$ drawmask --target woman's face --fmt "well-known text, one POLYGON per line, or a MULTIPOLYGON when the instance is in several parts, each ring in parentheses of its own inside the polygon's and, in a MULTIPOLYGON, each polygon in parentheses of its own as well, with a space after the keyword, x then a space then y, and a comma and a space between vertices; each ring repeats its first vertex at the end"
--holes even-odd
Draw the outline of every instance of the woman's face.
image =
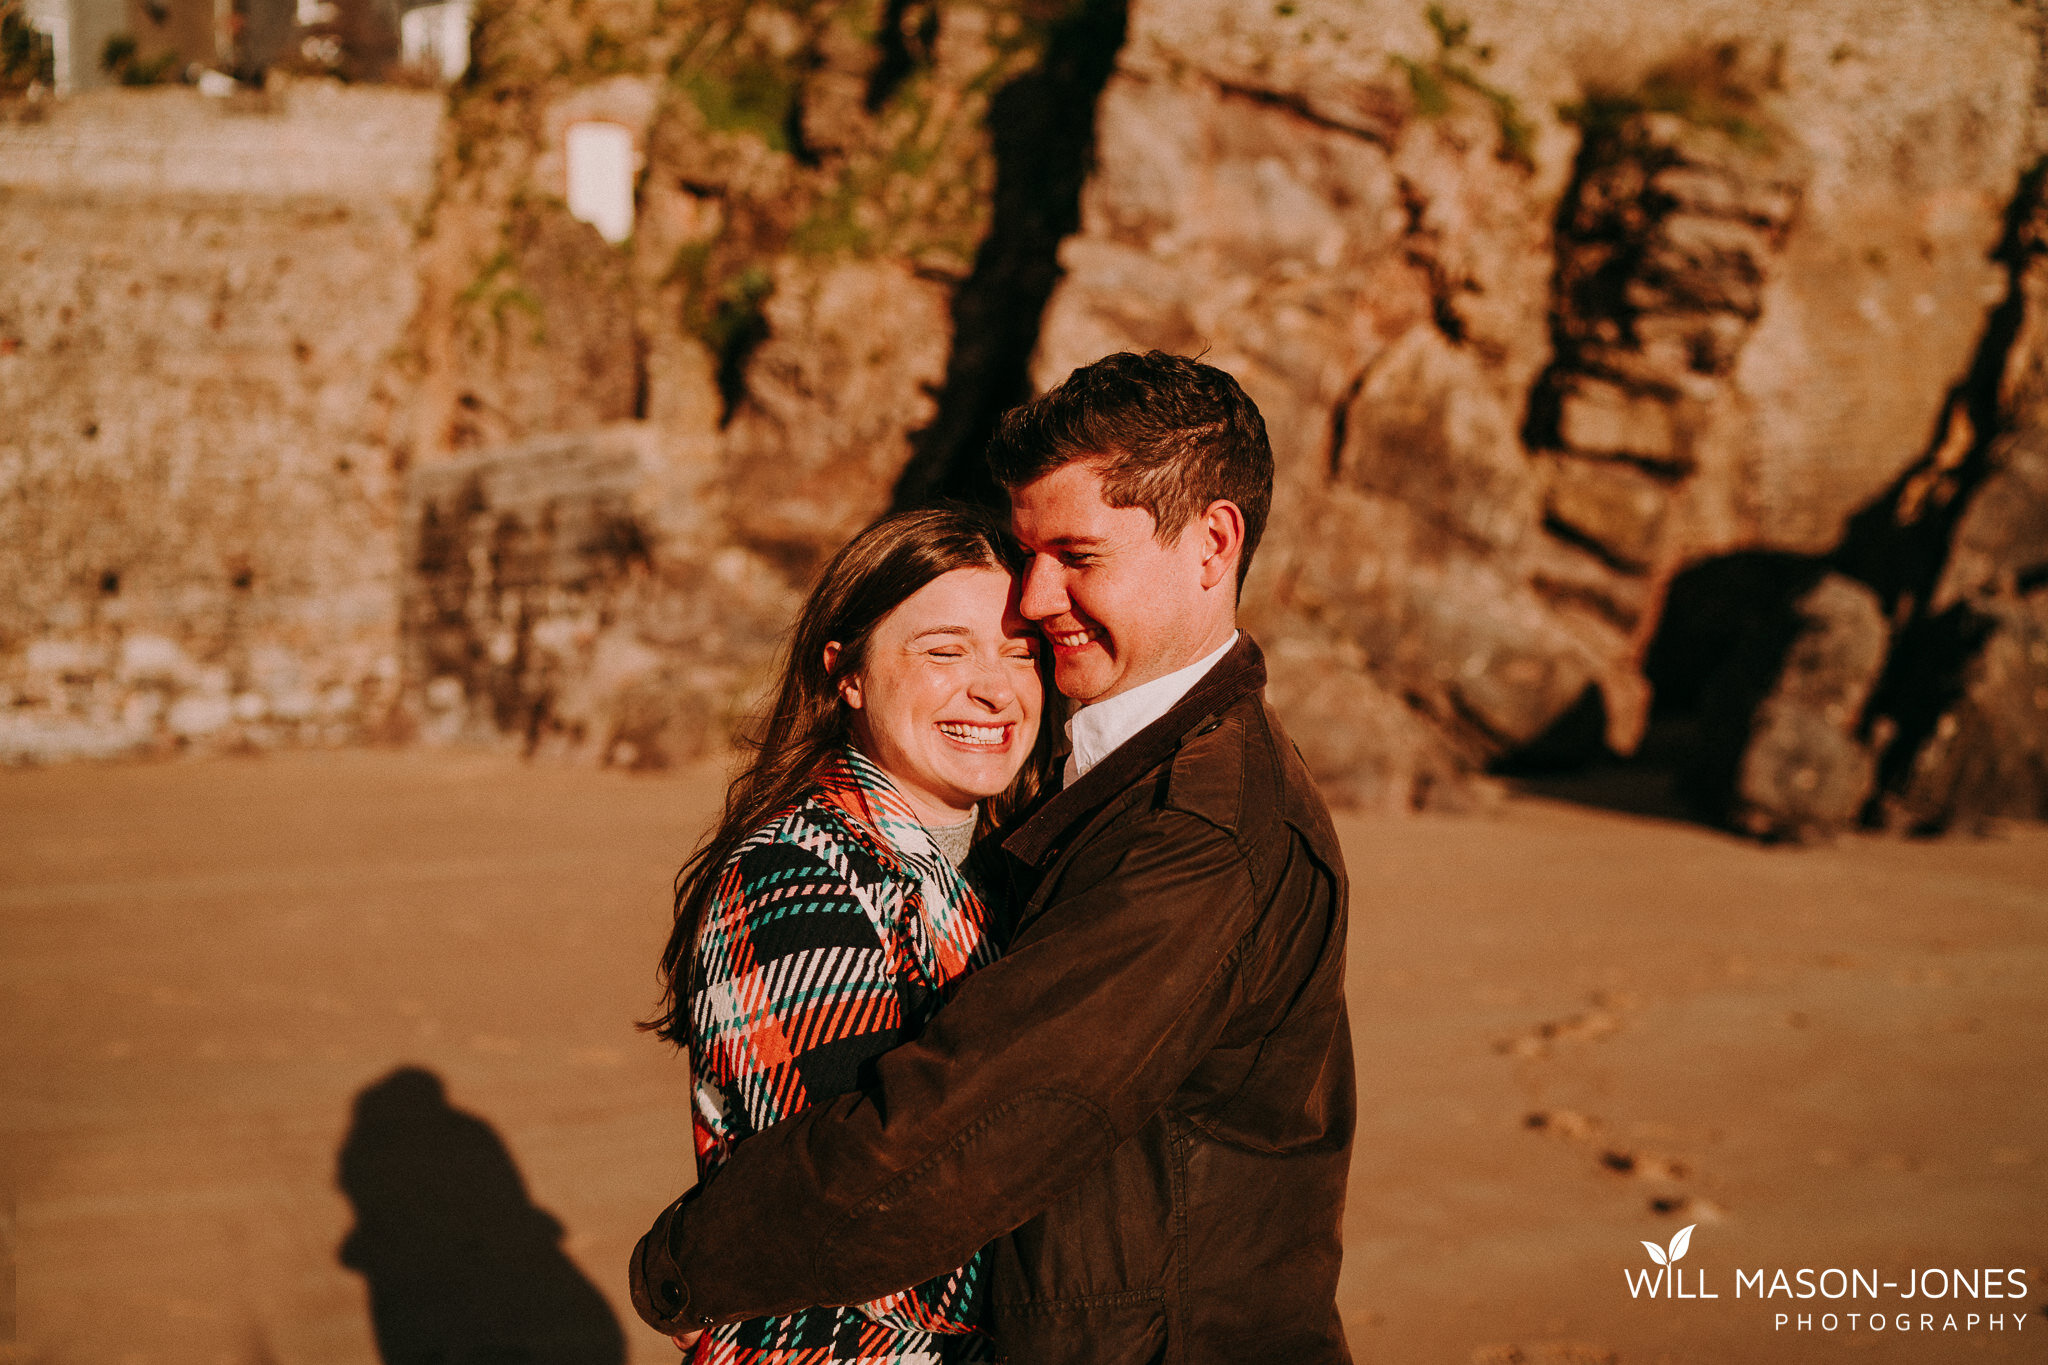
MULTIPOLYGON (((841 697, 851 709, 854 741, 897 785, 925 824, 957 824, 979 801, 1003 792, 1019 772, 1036 739, 1043 702, 1036 631, 1016 611, 1016 586, 1010 574, 995 568, 969 568, 944 573, 897 606, 873 631, 862 668, 841 684, 841 697)), ((827 646, 828 669, 839 648, 827 646)))

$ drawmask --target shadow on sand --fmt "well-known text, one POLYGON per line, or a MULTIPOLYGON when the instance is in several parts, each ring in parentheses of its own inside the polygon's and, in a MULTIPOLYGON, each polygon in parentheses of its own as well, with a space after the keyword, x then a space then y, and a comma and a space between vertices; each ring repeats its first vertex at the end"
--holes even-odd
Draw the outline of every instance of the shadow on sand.
POLYGON ((399 1068, 359 1093, 339 1159, 339 1184, 355 1210, 355 1226, 340 1248, 340 1262, 366 1278, 375 1339, 384 1365, 622 1365, 625 1349, 620 1324, 599 1292, 561 1250, 562 1225, 531 1201, 508 1149, 489 1123, 449 1106, 440 1078, 425 1069, 399 1068))
POLYGON ((1577 771, 1549 773, 1514 772, 1506 775, 1510 789, 1520 794, 1651 819, 1688 824, 1701 824, 1697 810, 1683 798, 1679 776, 1667 766, 1613 761, 1577 771))

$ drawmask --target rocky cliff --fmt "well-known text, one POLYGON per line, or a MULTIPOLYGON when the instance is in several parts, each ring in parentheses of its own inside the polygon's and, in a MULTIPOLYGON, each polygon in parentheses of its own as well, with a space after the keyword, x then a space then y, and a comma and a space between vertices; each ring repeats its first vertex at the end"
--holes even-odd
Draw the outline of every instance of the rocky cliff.
MULTIPOLYGON (((1903 670, 1963 667, 1955 630, 1940 645, 1920 626, 1935 600, 1880 547, 1913 539, 1923 560, 1947 552, 1943 525, 2034 415, 1995 379, 2016 337, 2000 310, 2024 312, 2025 247, 2010 231, 2038 145, 2039 16, 2008 5, 1853 6, 1557 7, 1241 6, 1140 4, 1102 104, 1099 164, 1040 340, 1038 382, 1118 346, 1205 350, 1252 389, 1276 431, 1284 488, 1251 603, 1255 627, 1292 646, 1300 722, 1327 779, 1398 800, 1453 766, 1635 750, 1659 701, 1703 729, 1689 748, 1701 805, 1759 834, 1798 834, 1855 821, 1882 792, 1885 818, 1942 820, 1900 792, 1921 736, 1891 713, 1936 704, 1903 670), (1780 621, 1846 612, 1860 645, 1809 660, 1780 621), (1362 768, 1345 723, 1364 708, 1418 739, 1362 768), (1757 622, 1717 640, 1713 618, 1735 610, 1757 622), (1729 575, 1763 557, 1774 572, 1729 575)), ((1963 805, 2040 811, 2039 762, 2033 776, 1963 805)), ((2004 561, 2041 560, 2048 545, 2006 532, 2004 561)), ((2042 714, 2008 708, 2013 724, 2039 732, 2042 714)))
POLYGON ((1758 835, 1798 837, 1862 821, 1915 830, 2048 810, 2048 477, 2042 466, 2044 11, 1999 0, 1637 5, 1194 0, 812 1, 500 0, 480 7, 474 68, 450 97, 435 190, 414 258, 419 299, 392 371, 406 403, 378 439, 408 479, 388 505, 403 528, 400 734, 481 738, 651 765, 719 744, 770 664, 777 633, 821 556, 881 509, 935 495, 987 496, 977 450, 1001 409, 1103 352, 1133 346, 1201 353, 1238 376, 1266 412, 1281 470, 1273 525, 1247 588, 1247 617, 1275 660, 1274 695, 1332 793, 1365 804, 1465 803, 1491 768, 1582 763, 1650 748, 1682 764, 1701 811, 1758 835), (627 126, 639 164, 632 237, 614 247, 567 211, 566 130, 593 118, 627 126))
POLYGON ((435 624, 411 630, 412 720, 436 734, 514 734, 525 745, 642 765, 666 763, 723 743, 762 679, 812 569, 891 502, 975 480, 972 458, 1000 410, 1028 395, 1026 365, 1056 273, 1055 245, 1073 229, 1098 92, 1121 40, 1122 12, 1109 5, 712 4, 677 15, 655 7, 498 6, 481 12, 476 77, 451 100, 452 141, 425 251, 425 300, 415 331, 420 414, 410 442, 420 473, 409 518, 435 553, 412 564, 435 624), (633 237, 616 248, 567 213, 566 129, 593 118, 630 127, 640 165, 633 237), (575 476, 554 488, 559 434, 639 452, 604 513, 591 512, 575 476), (605 571, 525 578, 495 546, 522 536, 605 571), (498 474, 452 485, 436 464, 452 459, 498 474), (500 503, 493 482, 536 489, 523 508, 500 503), (563 543, 571 527, 610 526, 610 541, 563 543))

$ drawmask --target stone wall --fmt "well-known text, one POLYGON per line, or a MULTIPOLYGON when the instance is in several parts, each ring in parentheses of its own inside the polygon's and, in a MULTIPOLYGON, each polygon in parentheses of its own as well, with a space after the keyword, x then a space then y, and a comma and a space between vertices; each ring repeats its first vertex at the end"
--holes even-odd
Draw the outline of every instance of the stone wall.
POLYGON ((676 554, 672 532, 689 510, 664 504, 669 495, 659 430, 644 422, 543 437, 422 467, 410 478, 402 558, 407 571, 402 617, 407 695, 402 714, 408 730, 427 743, 517 743, 525 752, 639 768, 660 768, 720 746, 741 719, 738 708, 759 691, 768 654, 798 606, 792 587, 777 575, 761 575, 737 546, 698 558, 676 554))
POLYGON ((397 692, 399 455, 407 398, 394 368, 419 296, 414 224, 429 195, 441 100, 429 94, 298 85, 252 111, 177 90, 93 92, 61 103, 41 122, 0 124, 0 757, 15 759, 144 752, 191 743, 355 740, 381 729, 397 692))

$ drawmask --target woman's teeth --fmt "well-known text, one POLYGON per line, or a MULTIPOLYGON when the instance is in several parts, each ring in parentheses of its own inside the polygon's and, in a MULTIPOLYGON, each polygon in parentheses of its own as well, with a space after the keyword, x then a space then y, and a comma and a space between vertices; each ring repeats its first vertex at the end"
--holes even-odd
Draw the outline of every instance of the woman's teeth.
POLYGON ((995 747, 1001 746, 1006 740, 1009 727, 1005 725, 982 726, 959 723, 940 723, 938 727, 944 734, 962 743, 995 747))

